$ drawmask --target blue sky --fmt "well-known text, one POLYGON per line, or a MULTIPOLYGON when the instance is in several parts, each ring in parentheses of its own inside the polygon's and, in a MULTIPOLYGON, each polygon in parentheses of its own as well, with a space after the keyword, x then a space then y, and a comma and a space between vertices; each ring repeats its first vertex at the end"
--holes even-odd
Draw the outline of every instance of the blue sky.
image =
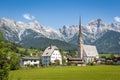
POLYGON ((93 20, 100 18, 104 20, 107 24, 114 22, 120 22, 120 0, 0 0, 0 18, 4 18, 2 17, 13 19, 17 21, 30 22, 35 20, 39 21, 42 25, 49 26, 53 28, 58 29, 58 28, 63 26, 64 25, 77 25, 78 23, 79 16, 83 17, 82 18, 82 24, 85 25, 90 21, 93 20))

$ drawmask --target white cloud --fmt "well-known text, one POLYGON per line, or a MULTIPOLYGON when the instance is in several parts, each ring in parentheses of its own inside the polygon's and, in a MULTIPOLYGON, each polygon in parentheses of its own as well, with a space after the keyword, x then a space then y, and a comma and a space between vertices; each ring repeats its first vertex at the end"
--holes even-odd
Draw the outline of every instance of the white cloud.
POLYGON ((120 17, 116 16, 115 18, 114 16, 114 20, 117 22, 120 22, 120 17))
POLYGON ((23 14, 23 17, 28 20, 34 20, 35 18, 35 17, 29 14, 23 14))

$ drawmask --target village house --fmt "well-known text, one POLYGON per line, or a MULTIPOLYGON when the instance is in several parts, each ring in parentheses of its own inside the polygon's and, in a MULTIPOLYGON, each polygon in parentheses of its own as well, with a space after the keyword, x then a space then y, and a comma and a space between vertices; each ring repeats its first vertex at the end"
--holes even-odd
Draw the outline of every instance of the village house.
POLYGON ((34 66, 39 67, 40 62, 40 58, 38 57, 21 57, 21 65, 23 66, 27 66, 25 67, 30 66, 34 66))
POLYGON ((59 62, 61 66, 62 62, 62 56, 59 50, 56 46, 52 46, 52 45, 48 47, 47 47, 43 53, 42 56, 42 64, 44 65, 48 65, 52 63, 54 64, 56 61, 57 59, 59 62))

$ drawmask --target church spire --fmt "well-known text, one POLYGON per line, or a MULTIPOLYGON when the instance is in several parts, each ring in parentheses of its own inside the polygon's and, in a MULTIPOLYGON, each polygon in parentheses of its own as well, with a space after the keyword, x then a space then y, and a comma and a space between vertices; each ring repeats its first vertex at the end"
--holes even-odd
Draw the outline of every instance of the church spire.
POLYGON ((84 45, 82 37, 82 30, 81 21, 81 17, 79 17, 79 29, 78 42, 78 57, 82 59, 83 57, 83 45, 84 45))
POLYGON ((81 22, 81 17, 79 17, 79 37, 82 38, 82 33, 81 22))

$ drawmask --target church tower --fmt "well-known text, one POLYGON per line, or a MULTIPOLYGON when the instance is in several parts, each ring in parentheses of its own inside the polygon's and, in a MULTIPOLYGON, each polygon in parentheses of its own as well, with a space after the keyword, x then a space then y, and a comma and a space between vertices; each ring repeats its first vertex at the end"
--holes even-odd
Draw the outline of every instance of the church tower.
POLYGON ((81 16, 79 19, 79 28, 78 41, 78 58, 83 59, 83 47, 84 43, 82 37, 82 31, 81 20, 81 16))

